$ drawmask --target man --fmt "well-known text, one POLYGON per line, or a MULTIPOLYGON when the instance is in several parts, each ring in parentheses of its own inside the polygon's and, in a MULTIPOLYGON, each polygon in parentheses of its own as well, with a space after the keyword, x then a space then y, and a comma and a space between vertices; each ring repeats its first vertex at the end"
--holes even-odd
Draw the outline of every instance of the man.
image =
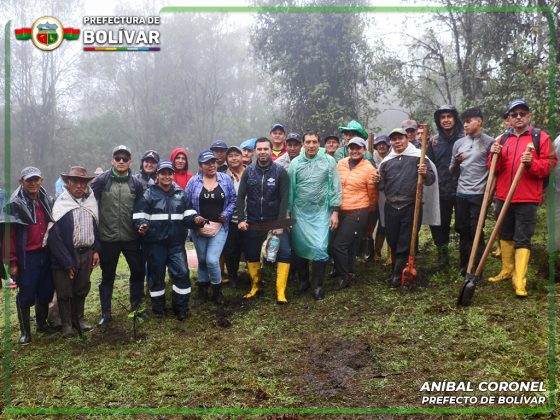
POLYGON ((288 171, 290 179, 290 213, 299 222, 292 227, 292 242, 297 258, 298 276, 300 280, 300 294, 312 286, 313 297, 317 300, 324 299, 324 293, 322 289, 323 281, 328 260, 329 231, 334 231, 338 225, 338 215, 341 199, 341 186, 336 165, 336 161, 321 148, 319 136, 313 132, 307 132, 303 137, 303 146, 305 153, 298 156, 293 160, 288 171), (311 260, 312 266, 312 280, 309 284, 309 264, 311 260))
POLYGON ((156 175, 156 171, 157 165, 160 159, 159 155, 156 151, 152 150, 147 150, 143 155, 141 159, 140 172, 134 176, 142 183, 142 185, 144 190, 155 183, 156 175))
POLYGON ((100 246, 98 228, 98 204, 88 184, 94 177, 88 176, 85 167, 74 166, 65 174, 60 174, 65 183, 62 193, 57 198, 53 207, 53 223, 49 224, 48 238, 47 242, 49 246, 52 264, 54 284, 56 290, 58 306, 62 325, 62 334, 66 338, 76 335, 73 326, 81 332, 92 330, 92 326, 84 322, 84 304, 91 287, 90 278, 91 272, 99 263, 100 246))
POLYGON ((299 134, 295 133, 290 133, 286 138, 286 149, 287 153, 284 154, 275 161, 275 163, 280 165, 287 171, 290 165, 290 162, 298 156, 299 156, 302 146, 302 141, 299 134))
POLYGON ((226 155, 228 148, 227 144, 221 140, 217 140, 212 143, 210 149, 216 158, 217 168, 217 172, 226 172, 228 167, 226 160, 226 155))
POLYGON ((143 194, 142 184, 131 173, 131 151, 127 146, 119 145, 113 149, 112 155, 111 168, 98 177, 92 182, 91 187, 99 204, 99 228, 101 245, 100 264, 102 272, 102 277, 99 289, 102 315, 98 325, 105 325, 111 321, 111 303, 117 264, 121 253, 125 256, 130 272, 130 301, 132 312, 139 308, 143 295, 144 264, 138 234, 132 223, 132 215, 134 206, 143 194))
POLYGON ((332 135, 330 135, 324 138, 324 145, 325 151, 326 153, 333 157, 336 151, 340 146, 340 140, 338 136, 332 135))
MULTIPOLYGON (((343 138, 342 145, 335 151, 334 157, 337 162, 344 158, 349 157, 349 151, 347 145, 350 139, 355 137, 359 137, 367 141, 368 137, 368 133, 365 131, 360 123, 352 119, 346 126, 341 126, 337 129, 342 133, 343 138)), ((366 151, 365 159, 371 162, 375 166, 372 155, 370 151, 366 151)))
MULTIPOLYGON (((455 206, 455 229, 460 236, 460 268, 461 276, 465 276, 480 212, 489 171, 486 165, 489 151, 494 139, 481 131, 483 122, 482 112, 476 108, 471 108, 461 113, 465 135, 453 145, 451 163, 449 169, 452 174, 459 174, 455 206)), ((484 238, 482 237, 477 250, 477 258, 481 258, 484 248, 484 238)))
POLYGON ((160 318, 165 317, 165 280, 166 266, 173 281, 172 304, 174 313, 179 321, 185 320, 188 312, 188 304, 191 288, 188 268, 184 245, 187 234, 187 228, 194 228, 205 224, 205 219, 198 215, 195 210, 188 208, 188 200, 183 190, 173 182, 174 167, 171 161, 163 160, 158 163, 156 183, 149 187, 135 206, 133 217, 135 227, 144 239, 148 257, 148 270, 151 276, 150 293, 153 314, 160 318))
POLYGON ((444 105, 434 112, 434 117, 438 131, 438 134, 429 142, 427 152, 428 157, 436 166, 438 174, 439 192, 439 199, 441 222, 440 226, 430 226, 432 237, 437 248, 439 267, 442 271, 449 267, 449 241, 451 220, 454 206, 458 175, 449 173, 449 166, 451 161, 453 144, 460 138, 463 137, 463 128, 456 108, 452 105, 444 105))
POLYGON ((189 171, 188 154, 185 148, 177 147, 179 148, 174 149, 170 156, 170 161, 173 163, 175 172, 173 181, 178 185, 184 190, 192 175, 189 171))
MULTIPOLYGON (((392 252, 393 259, 392 274, 388 281, 390 288, 398 288, 401 283, 402 272, 406 264, 410 251, 418 175, 422 176, 424 185, 429 186, 435 183, 436 177, 431 163, 419 165, 420 151, 410 144, 406 132, 401 128, 395 128, 389 135, 392 149, 388 156, 381 163, 378 174, 374 174, 374 182, 378 183, 378 189, 384 193, 385 204, 381 213, 381 219, 385 226, 387 242, 392 252)), ((428 188, 424 188, 424 203, 423 216, 426 222, 436 223, 439 217, 437 201, 432 198, 434 194, 429 194, 428 188)))
POLYGON ((38 332, 53 333, 58 331, 47 324, 48 305, 53 296, 53 284, 51 267, 48 250, 43 245, 48 223, 52 221, 52 201, 42 186, 43 180, 41 171, 34 167, 26 167, 21 172, 20 185, 10 198, 3 214, 2 225, 3 229, 6 223, 10 223, 9 254, 9 261, 4 261, 9 267, 9 276, 15 280, 19 288, 16 298, 16 305, 21 334, 19 344, 26 345, 31 341, 30 324, 30 309, 34 304, 38 332))
MULTIPOLYGON (((502 137, 500 141, 492 144, 490 151, 498 154, 496 169, 497 178, 496 191, 497 206, 496 213, 500 213, 516 172, 520 164, 525 167, 508 209, 501 228, 500 238, 502 267, 500 273, 487 280, 494 282, 511 278, 516 297, 527 297, 526 282, 526 276, 530 255, 531 239, 535 231, 537 207, 542 202, 543 186, 543 180, 548 177, 558 160, 549 135, 544 131, 531 126, 531 114, 529 106, 524 99, 515 99, 509 102, 507 110, 511 127, 502 137), (531 151, 526 151, 527 145, 531 143, 536 147, 531 151)), ((487 163, 489 168, 491 160, 491 154, 487 163)))
POLYGON ((247 166, 253 163, 253 157, 255 145, 256 138, 252 138, 254 139, 249 139, 241 143, 240 147, 242 151, 242 162, 244 166, 247 166))
POLYGON ((419 142, 417 135, 418 129, 418 125, 416 121, 411 119, 407 119, 402 121, 401 128, 405 130, 407 134, 408 142, 420 150, 421 147, 421 139, 419 142))
POLYGON ((272 144, 272 153, 271 157, 273 161, 280 157, 286 153, 286 145, 285 140, 286 132, 284 126, 276 122, 271 128, 270 133, 270 140, 272 144))
MULTIPOLYGON (((261 247, 267 235, 267 231, 248 230, 250 225, 266 222, 279 221, 287 217, 289 198, 289 180, 287 172, 283 168, 272 161, 272 145, 269 139, 264 137, 257 139, 255 149, 257 156, 257 161, 246 168, 241 178, 237 199, 236 208, 239 222, 238 227, 242 232, 246 232, 245 243, 245 254, 252 288, 244 297, 248 299, 253 297, 261 291, 260 258, 261 247)), ((285 294, 290 264, 291 253, 288 232, 281 228, 272 230, 272 233, 280 237, 279 250, 277 256, 277 276, 276 287, 278 304, 288 303, 285 294)))
POLYGON ((416 133, 416 141, 420 143, 421 145, 421 142, 424 130, 425 130, 425 124, 418 124, 418 127, 416 133))

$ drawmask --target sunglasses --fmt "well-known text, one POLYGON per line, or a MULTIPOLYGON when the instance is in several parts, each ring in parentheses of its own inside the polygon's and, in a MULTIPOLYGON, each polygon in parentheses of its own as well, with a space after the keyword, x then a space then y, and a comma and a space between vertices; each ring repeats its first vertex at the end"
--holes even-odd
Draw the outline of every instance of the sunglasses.
POLYGON ((117 162, 121 162, 121 161, 125 163, 129 162, 130 158, 125 156, 115 156, 113 159, 117 162))
POLYGON ((519 117, 523 118, 527 116, 530 113, 521 111, 522 112, 511 112, 509 115, 510 117, 515 118, 519 117))

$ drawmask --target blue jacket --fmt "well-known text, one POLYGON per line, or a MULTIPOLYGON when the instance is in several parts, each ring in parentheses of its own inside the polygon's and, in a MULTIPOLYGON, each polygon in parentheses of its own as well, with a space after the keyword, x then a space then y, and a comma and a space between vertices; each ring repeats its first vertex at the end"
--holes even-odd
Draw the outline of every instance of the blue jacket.
POLYGON ((197 215, 196 211, 192 209, 183 190, 177 184, 173 183, 170 192, 165 192, 157 185, 150 186, 134 207, 133 222, 136 229, 143 224, 147 224, 149 228, 144 239, 144 243, 152 243, 164 241, 170 243, 184 243, 187 236, 187 229, 195 227, 194 219, 197 215))
MULTIPOLYGON (((229 176, 224 173, 218 172, 216 174, 218 183, 224 192, 225 195, 224 208, 221 214, 224 218, 225 222, 223 225, 225 231, 228 232, 229 222, 232 215, 235 210, 236 198, 235 188, 229 176)), ((203 186, 202 174, 198 173, 192 177, 185 188, 185 192, 189 203, 196 212, 200 213, 199 199, 203 186)))

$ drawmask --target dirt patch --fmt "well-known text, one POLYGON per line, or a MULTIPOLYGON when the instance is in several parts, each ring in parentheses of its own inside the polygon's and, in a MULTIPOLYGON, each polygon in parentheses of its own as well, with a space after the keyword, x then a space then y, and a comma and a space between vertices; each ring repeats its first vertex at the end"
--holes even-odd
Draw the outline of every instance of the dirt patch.
POLYGON ((307 391, 313 394, 328 398, 336 396, 340 393, 346 394, 352 387, 354 380, 359 376, 363 379, 362 371, 366 368, 374 370, 376 364, 373 352, 368 343, 361 341, 328 340, 321 336, 319 339, 309 344, 306 363, 308 367, 306 373, 302 375, 302 380, 307 391))
MULTIPOLYGON (((84 333, 82 338, 77 337, 73 339, 70 345, 72 350, 81 351, 93 348, 111 343, 111 345, 135 343, 132 327, 128 330, 120 328, 116 326, 108 326, 103 329, 97 328, 91 332, 84 333)), ((136 341, 141 341, 146 339, 146 334, 142 332, 137 332, 136 341)))

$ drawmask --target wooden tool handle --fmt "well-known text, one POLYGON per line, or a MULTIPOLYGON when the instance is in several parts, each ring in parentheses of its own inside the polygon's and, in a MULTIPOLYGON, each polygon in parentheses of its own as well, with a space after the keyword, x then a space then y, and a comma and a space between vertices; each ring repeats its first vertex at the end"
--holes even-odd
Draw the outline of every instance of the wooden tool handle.
MULTIPOLYGON (((481 275, 485 262, 490 252, 505 217, 518 184, 525 168, 525 164, 520 163, 501 210, 500 213, 482 256, 475 273, 476 277, 481 275)), ((525 152, 530 152, 534 147, 533 143, 529 143, 526 148, 525 152)))
MULTIPOLYGON (((417 239, 417 235, 419 228, 420 223, 419 222, 420 209, 422 204, 423 177, 418 173, 417 183, 416 198, 415 203, 413 225, 411 243, 409 256, 415 256, 416 244, 417 239)), ((425 163, 425 159, 427 147, 427 141, 429 134, 429 129, 427 125, 423 132, 421 142, 422 144, 421 149, 421 153, 419 165, 423 165, 425 163)))

